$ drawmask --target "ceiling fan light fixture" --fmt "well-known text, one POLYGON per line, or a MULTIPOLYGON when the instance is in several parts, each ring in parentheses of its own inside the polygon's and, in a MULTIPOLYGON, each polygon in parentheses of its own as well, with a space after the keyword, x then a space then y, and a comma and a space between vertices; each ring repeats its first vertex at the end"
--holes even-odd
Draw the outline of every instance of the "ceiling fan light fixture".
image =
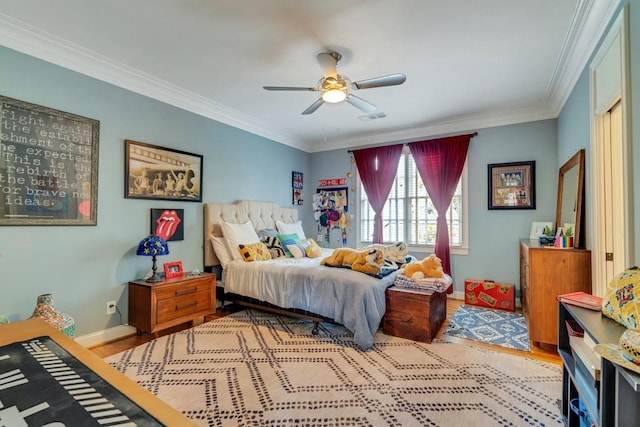
POLYGON ((323 92, 322 97, 323 100, 328 103, 337 103, 341 102, 345 100, 347 95, 345 91, 340 89, 332 89, 327 91, 323 92))

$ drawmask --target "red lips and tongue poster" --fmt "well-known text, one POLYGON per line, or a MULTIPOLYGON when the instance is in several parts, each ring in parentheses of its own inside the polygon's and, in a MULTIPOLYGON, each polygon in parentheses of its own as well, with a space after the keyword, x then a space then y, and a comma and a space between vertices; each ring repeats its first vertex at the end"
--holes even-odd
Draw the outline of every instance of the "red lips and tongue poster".
POLYGON ((184 230, 183 221, 184 209, 151 209, 151 233, 157 235, 167 241, 176 241, 184 239, 184 230))

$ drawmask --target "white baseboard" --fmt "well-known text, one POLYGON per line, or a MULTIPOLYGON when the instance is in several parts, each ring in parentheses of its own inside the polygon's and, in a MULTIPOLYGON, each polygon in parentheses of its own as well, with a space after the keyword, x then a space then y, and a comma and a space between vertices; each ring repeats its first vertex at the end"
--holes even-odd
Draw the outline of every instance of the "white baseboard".
POLYGON ((454 291, 454 292, 446 296, 449 298, 454 299, 464 300, 464 292, 456 291, 454 291))
POLYGON ((75 341, 85 347, 92 347, 122 338, 136 333, 136 329, 134 327, 126 325, 121 325, 111 328, 105 329, 88 334, 76 337, 75 341))

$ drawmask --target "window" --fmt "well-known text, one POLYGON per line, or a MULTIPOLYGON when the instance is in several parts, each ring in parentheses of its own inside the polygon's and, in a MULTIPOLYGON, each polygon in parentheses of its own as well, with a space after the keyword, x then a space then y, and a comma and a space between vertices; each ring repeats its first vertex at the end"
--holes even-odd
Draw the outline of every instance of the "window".
MULTIPOLYGON (((403 241, 412 246, 435 246, 437 219, 437 213, 423 183, 409 150, 405 148, 399 162, 398 169, 392 188, 382 212, 383 222, 383 242, 390 242, 403 241)), ((466 166, 453 197, 452 202, 446 214, 449 230, 450 244, 452 249, 466 247, 466 215, 464 191, 466 187, 466 166)), ((360 182, 360 241, 365 244, 373 240, 374 212, 370 206, 362 184, 360 182)))

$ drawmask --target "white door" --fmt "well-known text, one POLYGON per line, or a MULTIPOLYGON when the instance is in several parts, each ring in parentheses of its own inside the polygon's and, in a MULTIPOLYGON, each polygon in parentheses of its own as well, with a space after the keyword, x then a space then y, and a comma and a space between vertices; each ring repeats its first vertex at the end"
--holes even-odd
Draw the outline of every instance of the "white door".
POLYGON ((616 275, 625 269, 625 250, 624 243, 625 239, 624 220, 623 178, 621 173, 623 169, 622 142, 622 107, 621 102, 617 102, 603 117, 603 157, 602 161, 604 173, 602 191, 604 220, 604 254, 600 253, 597 255, 603 264, 603 280, 606 284, 616 275))

